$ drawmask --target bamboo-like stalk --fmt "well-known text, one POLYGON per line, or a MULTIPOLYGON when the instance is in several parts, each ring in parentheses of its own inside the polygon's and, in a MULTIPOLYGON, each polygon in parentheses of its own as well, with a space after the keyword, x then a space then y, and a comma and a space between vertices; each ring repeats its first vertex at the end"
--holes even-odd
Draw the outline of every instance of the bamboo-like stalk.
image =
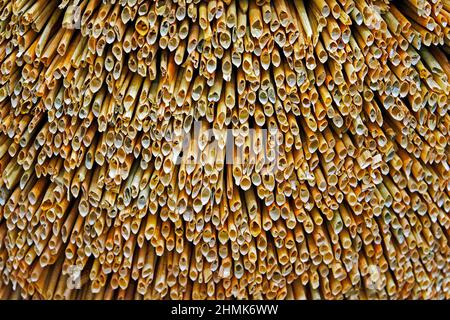
POLYGON ((450 205, 449 144, 450 130, 449 101, 450 4, 446 1, 350 1, 346 0, 276 1, 135 1, 67 1, 20 0, 0 2, 0 250, 0 299, 215 299, 448 299, 450 205))

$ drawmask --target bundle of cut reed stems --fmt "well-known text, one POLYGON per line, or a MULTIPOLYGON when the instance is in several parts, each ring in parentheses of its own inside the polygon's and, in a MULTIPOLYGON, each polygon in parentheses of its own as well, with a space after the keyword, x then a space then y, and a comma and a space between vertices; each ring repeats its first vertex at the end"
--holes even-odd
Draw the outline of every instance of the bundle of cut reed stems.
POLYGON ((450 102, 450 0, 157 0, 0 0, 0 299, 450 299, 450 102))

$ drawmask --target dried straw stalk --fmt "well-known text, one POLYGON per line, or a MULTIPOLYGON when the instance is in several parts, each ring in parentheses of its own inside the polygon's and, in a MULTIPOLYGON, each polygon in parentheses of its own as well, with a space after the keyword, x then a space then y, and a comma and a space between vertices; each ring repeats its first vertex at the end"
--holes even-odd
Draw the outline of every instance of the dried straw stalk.
POLYGON ((363 0, 222 0, 212 1, 194 0, 162 1, 124 0, 0 0, 0 298, 5 299, 355 299, 450 299, 450 192, 449 157, 450 123, 449 102, 450 2, 446 0, 397 1, 363 0))

